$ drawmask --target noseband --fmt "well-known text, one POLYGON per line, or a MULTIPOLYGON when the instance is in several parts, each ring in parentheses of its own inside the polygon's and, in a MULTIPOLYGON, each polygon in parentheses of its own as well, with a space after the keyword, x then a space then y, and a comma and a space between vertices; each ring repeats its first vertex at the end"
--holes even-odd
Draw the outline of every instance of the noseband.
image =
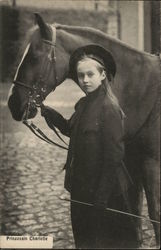
MULTIPOLYGON (((32 106, 32 108, 40 107, 44 104, 41 103, 45 100, 47 89, 47 78, 41 74, 40 74, 36 83, 31 86, 30 85, 17 80, 12 81, 15 85, 23 87, 29 90, 28 95, 28 100, 27 107, 24 112, 23 116, 22 121, 36 136, 50 144, 52 144, 64 149, 68 150, 69 149, 65 147, 56 143, 51 140, 32 122, 29 123, 28 118, 29 110, 32 106)), ((56 84, 52 90, 54 91, 57 85, 58 80, 56 70, 56 27, 54 26, 48 26, 51 28, 52 34, 52 41, 46 40, 47 39, 42 39, 43 42, 50 46, 50 51, 47 57, 50 63, 53 63, 53 66, 55 81, 56 84)), ((55 133, 59 138, 64 143, 67 145, 66 143, 58 133, 55 127, 51 124, 52 128, 55 133)), ((43 62, 40 68, 45 74, 44 70, 45 68, 43 62)))

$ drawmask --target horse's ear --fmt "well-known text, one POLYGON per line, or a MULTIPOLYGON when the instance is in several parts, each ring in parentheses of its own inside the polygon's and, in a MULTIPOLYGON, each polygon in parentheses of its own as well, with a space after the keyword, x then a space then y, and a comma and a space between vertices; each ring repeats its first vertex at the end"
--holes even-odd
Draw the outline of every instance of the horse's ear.
POLYGON ((50 30, 48 26, 44 21, 42 17, 41 17, 39 13, 34 13, 36 22, 38 25, 40 29, 41 36, 45 39, 50 39, 51 37, 51 35, 50 30))

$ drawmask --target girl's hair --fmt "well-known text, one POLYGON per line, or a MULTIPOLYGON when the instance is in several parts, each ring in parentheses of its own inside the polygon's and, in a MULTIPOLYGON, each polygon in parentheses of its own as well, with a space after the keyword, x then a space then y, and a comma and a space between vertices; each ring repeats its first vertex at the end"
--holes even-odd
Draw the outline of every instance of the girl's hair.
MULTIPOLYGON (((115 107, 120 111, 122 119, 123 118, 127 117, 126 116, 124 112, 120 106, 118 99, 115 94, 114 94, 110 85, 109 80, 108 82, 109 78, 107 81, 107 78, 106 77, 103 81, 104 86, 108 97, 113 105, 115 107)), ((114 80, 112 76, 111 74, 110 78, 111 78, 111 81, 113 84, 114 80)))
POLYGON ((97 61, 93 58, 92 59, 93 55, 89 56, 87 55, 83 55, 79 61, 80 63, 80 61, 84 61, 90 58, 91 59, 95 60, 96 62, 96 66, 99 72, 102 73, 104 71, 106 75, 106 77, 102 82, 105 88, 105 90, 107 94, 107 95, 111 102, 113 106, 117 108, 117 110, 119 110, 121 114, 122 118, 125 118, 126 116, 123 111, 121 107, 120 106, 118 99, 113 92, 111 87, 110 85, 114 83, 114 79, 112 75, 112 73, 111 75, 109 71, 108 73, 104 65, 101 63, 97 61))

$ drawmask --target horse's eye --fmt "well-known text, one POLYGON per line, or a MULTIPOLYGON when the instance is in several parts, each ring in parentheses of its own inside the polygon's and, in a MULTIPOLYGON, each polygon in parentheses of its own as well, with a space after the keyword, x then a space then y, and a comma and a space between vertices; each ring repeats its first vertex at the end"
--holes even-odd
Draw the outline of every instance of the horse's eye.
POLYGON ((31 51, 30 52, 30 57, 34 60, 38 60, 41 55, 41 52, 39 50, 32 47, 31 51))
POLYGON ((38 54, 36 53, 42 50, 42 49, 40 44, 36 43, 31 45, 31 50, 33 54, 38 54))
POLYGON ((33 54, 33 51, 30 51, 28 54, 28 60, 32 63, 36 64, 38 62, 40 55, 39 57, 38 53, 34 52, 33 54))

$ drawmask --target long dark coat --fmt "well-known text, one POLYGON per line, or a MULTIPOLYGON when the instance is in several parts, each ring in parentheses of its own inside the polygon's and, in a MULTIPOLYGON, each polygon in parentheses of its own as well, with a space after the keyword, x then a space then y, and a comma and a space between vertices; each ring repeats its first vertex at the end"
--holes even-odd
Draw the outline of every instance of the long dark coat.
MULTIPOLYGON (((70 137, 69 149, 67 159, 65 166, 66 173, 65 178, 65 187, 71 194, 71 199, 83 202, 95 204, 94 208, 101 207, 108 207, 127 212, 132 212, 128 202, 128 191, 133 185, 130 177, 123 162, 124 158, 124 145, 123 138, 124 134, 123 119, 120 109, 113 105, 106 92, 104 85, 101 85, 98 89, 79 100, 75 107, 75 112, 69 120, 65 119, 56 111, 47 107, 47 116, 52 123, 65 135, 70 137)), ((99 210, 90 207, 71 202, 71 219, 75 244, 77 248, 129 248, 129 247, 138 248, 140 239, 139 232, 136 224, 132 217, 125 216, 119 213, 101 212, 95 212, 99 210)))
POLYGON ((122 192, 124 193, 129 185, 130 179, 123 163, 124 153, 124 148, 123 137, 124 133, 123 124, 123 119, 120 110, 113 105, 106 93, 105 87, 102 84, 99 88, 85 97, 81 98, 75 106, 75 112, 69 120, 64 119, 59 113, 51 109, 48 110, 48 117, 57 128, 65 135, 70 136, 70 142, 67 160, 65 167, 66 171, 65 180, 65 188, 71 192, 71 198, 81 201, 93 203, 96 202, 104 204, 106 206, 110 195, 115 191, 116 195, 122 192))

